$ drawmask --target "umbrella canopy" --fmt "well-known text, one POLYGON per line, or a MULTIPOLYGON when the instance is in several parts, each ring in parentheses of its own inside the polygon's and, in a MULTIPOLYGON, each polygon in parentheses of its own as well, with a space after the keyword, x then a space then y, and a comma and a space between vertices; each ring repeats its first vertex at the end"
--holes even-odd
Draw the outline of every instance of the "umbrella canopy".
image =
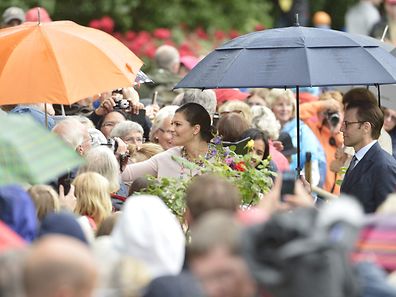
POLYGON ((384 48, 380 46, 377 40, 367 37, 333 30, 295 26, 286 28, 272 29, 243 35, 228 42, 213 51, 201 61, 178 83, 175 88, 196 88, 203 89, 226 88, 260 88, 267 87, 292 88, 296 87, 297 111, 297 172, 301 171, 299 105, 299 87, 357 85, 375 85, 396 83, 396 59, 384 48))
POLYGON ((99 30, 78 25, 70 21, 59 21, 47 23, 25 23, 19 26, 4 29, 0 30, 0 104, 13 104, 42 102, 60 104, 71 104, 77 101, 101 92, 123 87, 132 86, 143 62, 118 40, 105 32, 99 30))
POLYGON ((20 183, 37 184, 46 183, 54 179, 64 173, 82 164, 83 160, 79 155, 54 134, 47 130, 31 118, 18 115, 9 115, 5 116, 0 116, 0 153, 0 185, 20 183))
POLYGON ((272 29, 247 34, 231 40, 213 51, 199 63, 177 84, 176 88, 226 88, 241 87, 245 88, 268 87, 279 87, 283 88, 321 86, 350 85, 361 84, 368 85, 396 83, 396 60, 382 47, 374 39, 334 30, 302 27, 295 26, 286 28, 272 29))

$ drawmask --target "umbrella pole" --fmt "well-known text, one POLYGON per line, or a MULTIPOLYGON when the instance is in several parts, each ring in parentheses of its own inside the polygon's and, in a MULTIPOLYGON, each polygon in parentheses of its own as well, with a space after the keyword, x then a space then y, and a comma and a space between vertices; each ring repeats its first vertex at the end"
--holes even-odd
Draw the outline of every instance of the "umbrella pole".
POLYGON ((301 169, 300 150, 300 122, 299 109, 300 111, 299 102, 299 86, 297 86, 296 89, 296 110, 297 128, 297 165, 296 172, 297 170, 297 175, 300 176, 301 169))
POLYGON ((48 128, 48 116, 47 109, 47 105, 48 104, 44 103, 45 117, 45 127, 48 128))
POLYGON ((377 88, 378 102, 379 107, 381 107, 381 102, 380 91, 380 87, 378 83, 376 86, 377 88))

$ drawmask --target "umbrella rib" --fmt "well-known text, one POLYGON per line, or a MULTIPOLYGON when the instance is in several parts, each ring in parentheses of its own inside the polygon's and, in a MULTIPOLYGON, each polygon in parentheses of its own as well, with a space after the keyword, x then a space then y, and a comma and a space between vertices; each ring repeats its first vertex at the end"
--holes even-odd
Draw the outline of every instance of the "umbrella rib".
MULTIPOLYGON (((384 70, 389 76, 389 71, 384 67, 382 63, 378 63, 383 70, 384 68, 384 70)), ((372 54, 368 51, 366 51, 370 56, 372 58, 375 60, 375 59, 372 54)), ((374 85, 376 84, 380 85, 382 83, 375 82, 371 83, 374 85)), ((392 78, 394 79, 393 76, 392 78)), ((396 84, 396 79, 395 82, 396 84)))
POLYGON ((221 85, 222 80, 223 80, 225 75, 230 67, 232 66, 235 61, 241 54, 243 50, 247 50, 244 48, 243 49, 239 51, 237 55, 235 55, 231 63, 228 64, 226 69, 223 71, 223 75, 222 76, 220 80, 219 78, 219 81, 216 86, 217 89, 219 85, 221 85))
POLYGON ((63 77, 59 67, 59 63, 56 55, 52 45, 49 41, 48 36, 48 34, 46 34, 45 30, 40 30, 42 34, 44 42, 45 42, 46 46, 49 50, 49 51, 52 55, 57 63, 56 64, 56 72, 59 78, 62 83, 61 83, 64 93, 64 94, 68 94, 67 89, 64 83, 63 77))

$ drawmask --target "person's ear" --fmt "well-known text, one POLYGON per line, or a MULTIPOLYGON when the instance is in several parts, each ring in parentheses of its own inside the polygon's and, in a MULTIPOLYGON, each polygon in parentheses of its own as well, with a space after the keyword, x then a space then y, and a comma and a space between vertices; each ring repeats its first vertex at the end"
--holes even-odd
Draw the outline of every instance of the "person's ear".
POLYGON ((200 125, 196 124, 198 125, 194 125, 193 130, 193 135, 198 135, 200 131, 200 125))
POLYGON ((83 147, 81 146, 83 145, 78 145, 76 149, 76 152, 80 155, 82 156, 84 151, 83 147))

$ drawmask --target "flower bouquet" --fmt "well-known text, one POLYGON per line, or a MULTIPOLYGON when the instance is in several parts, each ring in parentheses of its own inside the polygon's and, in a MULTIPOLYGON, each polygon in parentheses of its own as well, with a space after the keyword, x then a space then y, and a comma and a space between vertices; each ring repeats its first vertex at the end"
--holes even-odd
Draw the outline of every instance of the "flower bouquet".
POLYGON ((186 190, 193 177, 193 172, 200 174, 213 174, 221 176, 238 187, 242 198, 241 207, 249 207, 257 204, 261 196, 269 191, 272 185, 272 178, 275 174, 270 170, 269 166, 270 160, 258 161, 256 155, 252 153, 254 142, 252 139, 247 143, 246 148, 248 153, 244 155, 239 155, 235 153, 236 146, 224 147, 220 137, 216 136, 210 145, 208 152, 205 156, 194 162, 189 161, 184 158, 173 156, 174 160, 180 164, 184 171, 190 172, 188 176, 183 178, 165 178, 157 179, 154 177, 148 177, 149 181, 149 187, 141 192, 142 193, 155 195, 161 198, 177 217, 182 218, 185 211, 185 196, 186 190))

